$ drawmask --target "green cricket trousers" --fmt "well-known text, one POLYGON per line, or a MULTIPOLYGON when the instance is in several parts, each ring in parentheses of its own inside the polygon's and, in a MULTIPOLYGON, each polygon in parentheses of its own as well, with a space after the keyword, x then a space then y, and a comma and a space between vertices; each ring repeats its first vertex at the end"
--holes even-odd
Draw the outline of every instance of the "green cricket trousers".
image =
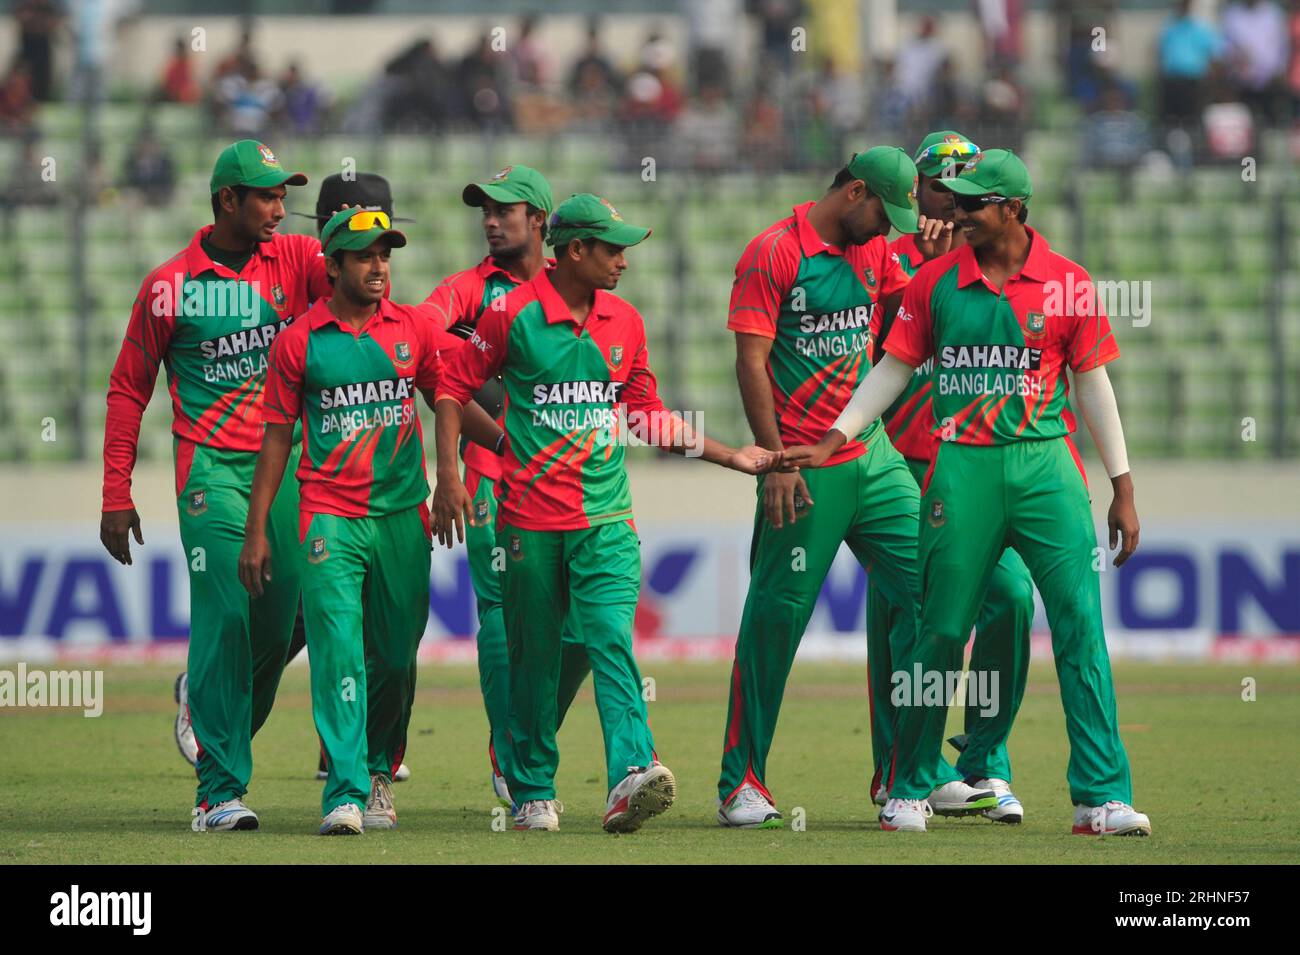
POLYGON ((272 576, 260 598, 251 599, 238 578, 238 558, 242 548, 256 453, 220 450, 177 440, 173 444, 179 470, 190 456, 188 475, 177 501, 181 539, 185 552, 190 585, 191 629, 188 647, 188 706, 198 748, 196 807, 208 808, 246 794, 252 771, 252 737, 269 716, 288 653, 300 597, 300 565, 297 546, 298 484, 294 474, 302 450, 295 444, 284 477, 271 508, 267 528, 272 557, 272 576))
POLYGON ((347 801, 364 809, 369 795, 371 774, 390 778, 402 759, 414 695, 415 655, 429 615, 430 536, 427 507, 422 504, 382 516, 352 518, 320 513, 313 514, 299 549, 303 559, 303 606, 311 673, 311 690, 314 722, 326 754, 328 774, 322 794, 322 816, 347 801))
POLYGON ((567 625, 587 650, 605 747, 609 791, 634 767, 648 767, 655 757, 640 673, 632 651, 633 621, 641 584, 640 543, 629 520, 576 530, 554 531, 526 530, 502 523, 496 540, 507 556, 503 585, 503 617, 509 656, 509 759, 503 769, 515 802, 554 799, 559 753, 556 741, 564 653, 563 635, 567 625))
MULTIPOLYGON (((922 504, 918 557, 923 609, 916 659, 925 670, 944 672, 961 667, 961 653, 1004 547, 1011 546, 1021 555, 1042 597, 1050 629, 1070 748, 1067 776, 1073 802, 1096 806, 1109 800, 1132 801, 1129 764, 1118 731, 1116 703, 1102 621, 1099 579, 1106 555, 1097 545, 1089 498, 1081 471, 1065 438, 986 446, 943 442, 922 504)), ((897 765, 891 796, 923 799, 933 787, 928 765, 908 744, 941 735, 947 708, 915 706, 900 709, 897 765)))

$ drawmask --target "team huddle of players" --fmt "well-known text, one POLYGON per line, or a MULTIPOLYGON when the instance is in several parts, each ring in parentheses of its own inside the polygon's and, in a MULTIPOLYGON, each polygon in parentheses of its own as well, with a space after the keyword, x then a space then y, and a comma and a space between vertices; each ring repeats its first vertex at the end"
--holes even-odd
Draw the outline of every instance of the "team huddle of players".
POLYGON ((416 649, 427 622, 431 543, 466 543, 479 614, 478 655, 494 793, 523 829, 558 829, 556 730, 590 672, 608 765, 605 830, 630 833, 673 805, 678 783, 654 747, 631 639, 642 570, 620 433, 758 477, 750 587, 738 633, 718 790, 718 821, 726 827, 771 828, 784 824, 765 775, 785 682, 830 564, 843 542, 869 571, 868 628, 874 799, 884 830, 923 831, 932 813, 1020 823, 1025 810, 1012 791, 1007 739, 1025 688, 1034 584, 1044 597, 1071 747, 1068 775, 1076 833, 1149 834, 1149 819, 1134 809, 1102 628, 1092 520, 1083 469, 1073 445, 1066 370, 1114 488, 1110 542, 1120 565, 1137 545, 1138 526, 1119 416, 1103 365, 1119 355, 1105 313, 1055 315, 1043 305, 1054 281, 1089 279, 1025 223, 1032 185, 1019 158, 945 130, 926 137, 913 157, 890 145, 855 153, 820 199, 803 204, 750 241, 738 261, 727 326, 736 334, 738 384, 756 443, 736 450, 697 432, 660 400, 639 312, 612 292, 647 229, 627 223, 606 199, 580 193, 555 206, 545 177, 517 164, 463 190, 464 203, 480 209, 489 254, 412 306, 389 300, 392 251, 403 247, 386 181, 372 175, 327 178, 317 207, 320 238, 279 234, 287 187, 306 184, 258 141, 235 142, 218 157, 211 183, 214 222, 144 280, 109 387, 101 541, 116 559, 130 564, 129 536, 143 542, 129 489, 141 416, 165 363, 173 407, 177 505, 192 590, 188 671, 178 683, 178 741, 197 772, 196 829, 257 829, 257 815, 243 803, 252 769, 251 739, 268 715, 285 662, 306 642, 323 779, 321 834, 396 827, 392 782, 400 779, 416 678, 416 649), (955 767, 940 752, 948 700, 898 693, 899 675, 958 675, 973 626, 972 674, 996 673, 997 699, 968 707, 955 767), (430 507, 417 393, 436 411, 436 483, 430 507))

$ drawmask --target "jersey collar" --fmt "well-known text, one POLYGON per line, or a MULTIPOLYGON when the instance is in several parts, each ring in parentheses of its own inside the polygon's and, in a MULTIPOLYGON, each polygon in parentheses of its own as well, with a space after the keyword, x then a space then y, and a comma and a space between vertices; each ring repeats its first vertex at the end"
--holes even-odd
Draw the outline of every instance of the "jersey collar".
MULTIPOLYGON (((332 323, 344 328, 341 321, 328 306, 328 299, 319 299, 309 310, 304 317, 309 322, 309 330, 315 330, 332 323)), ((377 318, 381 320, 392 321, 399 321, 399 315, 393 304, 387 297, 379 302, 377 313, 362 326, 363 330, 377 318)), ((352 331, 350 327, 344 330, 352 331)))
MULTIPOLYGON (((493 256, 489 254, 473 269, 479 277, 486 279, 494 275, 499 275, 516 285, 521 284, 513 275, 495 262, 493 256)), ((555 260, 551 258, 546 258, 544 266, 544 272, 554 268, 555 260)))
MULTIPOLYGON (((1051 280, 1050 261, 1049 257, 1050 249, 1046 239, 1030 227, 1026 226, 1030 241, 1029 253, 1025 263, 1020 272, 1011 278, 1023 278, 1042 283, 1051 280)), ((958 287, 964 287, 982 280, 983 274, 972 247, 965 245, 958 252, 958 287)))
MULTIPOLYGON (((542 308, 548 324, 553 324, 566 321, 576 324, 568 307, 550 280, 548 269, 531 280, 542 308)), ((588 323, 592 319, 612 316, 609 293, 597 288, 594 294, 594 300, 587 318, 588 323)))
POLYGON ((810 201, 793 208, 800 248, 805 256, 812 256, 822 253, 837 255, 843 255, 843 251, 840 247, 824 242, 808 220, 808 212, 814 205, 814 201, 810 201))
MULTIPOLYGON (((225 266, 212 260, 203 249, 201 243, 203 239, 208 237, 213 230, 214 225, 207 225, 197 231, 185 251, 186 273, 192 276, 197 276, 205 272, 212 271, 222 278, 238 278, 237 274, 225 266)), ((280 237, 277 232, 269 241, 256 243, 252 258, 278 258, 278 244, 280 237)))

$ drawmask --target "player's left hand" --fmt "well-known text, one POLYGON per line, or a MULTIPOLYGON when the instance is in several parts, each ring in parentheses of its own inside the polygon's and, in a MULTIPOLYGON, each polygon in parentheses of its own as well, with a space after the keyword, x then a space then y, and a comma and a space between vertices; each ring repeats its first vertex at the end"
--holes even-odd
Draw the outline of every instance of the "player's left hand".
POLYGON ((951 247, 954 226, 953 222, 921 215, 918 219, 918 230, 914 238, 916 246, 926 261, 936 258, 947 253, 951 247))
POLYGON ((749 445, 738 450, 730 457, 729 466, 734 469, 752 475, 760 475, 776 469, 779 465, 782 457, 781 453, 754 445, 749 445))
POLYGON ((249 533, 246 537, 238 561, 238 574, 240 581, 252 598, 260 598, 264 591, 264 582, 271 581, 271 551, 266 535, 249 533))
POLYGON ((1114 550, 1121 543, 1120 552, 1114 557, 1113 564, 1116 568, 1122 566, 1138 548, 1140 532, 1140 527, 1134 499, 1131 478, 1126 474, 1114 479, 1115 492, 1108 514, 1109 540, 1110 549, 1114 550))

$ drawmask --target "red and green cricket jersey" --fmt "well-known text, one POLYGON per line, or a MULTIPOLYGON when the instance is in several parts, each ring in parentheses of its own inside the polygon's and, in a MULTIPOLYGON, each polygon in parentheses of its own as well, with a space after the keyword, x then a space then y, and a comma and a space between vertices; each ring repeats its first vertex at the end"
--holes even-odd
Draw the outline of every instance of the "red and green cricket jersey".
MULTIPOLYGON (((933 432, 933 411, 930 393, 930 376, 933 369, 932 357, 917 367, 911 381, 882 418, 887 432, 896 449, 906 457, 927 462, 932 460, 938 438, 933 432)), ((915 244, 915 234, 904 234, 890 244, 889 249, 903 270, 910 276, 914 275, 924 261, 924 257, 915 244)), ((878 308, 872 318, 873 355, 875 349, 880 347, 880 333, 883 315, 878 308)))
POLYGON ((200 245, 213 226, 199 230, 184 250, 147 275, 137 296, 123 343, 110 378, 105 429, 103 509, 107 511, 133 508, 130 490, 141 417, 152 396, 160 364, 165 364, 173 409, 173 433, 178 437, 177 494, 184 486, 195 445, 254 453, 261 447, 263 387, 271 342, 316 299, 331 295, 319 241, 308 235, 278 235, 259 245, 239 275, 209 258, 200 245))
POLYGON ((501 373, 505 387, 504 428, 507 436, 501 481, 497 485, 499 522, 530 530, 575 530, 630 519, 632 511, 619 418, 620 405, 625 407, 631 429, 648 419, 668 441, 681 421, 664 409, 648 360, 644 324, 636 309, 615 295, 598 289, 588 318, 579 326, 545 272, 506 296, 504 312, 489 308, 480 318, 473 336, 449 360, 437 395, 465 404, 489 377, 501 373))
MULTIPOLYGON (((878 301, 907 286, 909 276, 889 254, 885 237, 875 237, 865 244, 840 248, 824 243, 807 220, 812 201, 794 208, 793 213, 750 240, 736 267, 727 326, 730 330, 774 339, 767 366, 783 445, 815 444, 829 430, 870 368, 870 320, 878 301)), ((826 462, 828 467, 860 456, 876 426, 874 422, 857 440, 850 441, 826 462)))
POLYGON ((439 328, 422 306, 399 305, 383 298, 376 311, 358 331, 339 321, 326 302, 319 302, 280 336, 272 347, 266 389, 264 416, 267 423, 288 424, 303 420, 303 452, 297 475, 300 482, 300 510, 304 532, 312 514, 323 513, 346 517, 382 516, 422 504, 428 495, 421 426, 416 410, 416 392, 437 387, 441 366, 440 352, 458 348, 463 342, 439 328))
MULTIPOLYGON (((494 261, 490 254, 474 267, 453 274, 445 278, 423 303, 426 308, 430 308, 441 321, 444 328, 451 329, 455 326, 463 326, 473 330, 484 312, 495 304, 499 308, 504 308, 504 296, 519 284, 518 280, 494 261)), ((485 448, 471 442, 463 448, 462 456, 467 468, 490 480, 497 481, 501 476, 501 458, 485 448)), ((548 260, 548 268, 553 264, 553 260, 548 260)))
POLYGON ((1091 370, 1118 357, 1119 350, 1088 273, 1081 266, 1051 251, 1044 236, 1029 228, 1031 243, 1025 266, 998 291, 987 282, 971 248, 965 246, 922 265, 913 278, 884 345, 885 351, 915 366, 935 357, 931 386, 936 434, 949 423, 953 441, 985 445, 1067 436, 1075 427, 1068 403, 1067 366, 1077 372, 1091 370))

